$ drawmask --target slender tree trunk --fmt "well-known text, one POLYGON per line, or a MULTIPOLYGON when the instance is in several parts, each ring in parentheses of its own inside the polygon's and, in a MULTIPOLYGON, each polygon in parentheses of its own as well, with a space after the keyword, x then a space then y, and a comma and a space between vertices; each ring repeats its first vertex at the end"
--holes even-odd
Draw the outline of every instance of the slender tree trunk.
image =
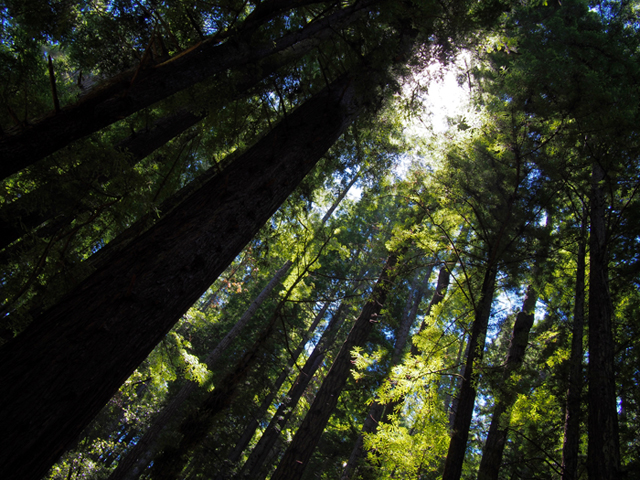
POLYGON ((60 302, 33 322, 25 331, 0 349, 0 390, 4 392, 0 402, 0 430, 13 433, 0 439, 0 468, 7 479, 39 479, 181 316, 213 282, 286 198, 359 113, 363 95, 373 89, 375 74, 364 77, 356 91, 353 75, 345 75, 303 104, 220 175, 212 179, 154 226, 134 241, 105 267, 96 272, 60 302), (363 88, 362 81, 372 83, 371 89, 363 88))
MULTIPOLYGON (((126 457, 118 462, 118 466, 110 476, 108 480, 133 480, 137 478, 142 469, 146 467, 155 452, 158 439, 165 427, 180 409, 188 397, 198 388, 198 383, 188 381, 176 395, 161 411, 136 445, 127 453, 126 457)), ((264 302, 286 274, 292 265, 292 261, 286 261, 247 309, 235 325, 209 354, 204 361, 211 370, 227 348, 251 319, 257 310, 264 302)))
MULTIPOLYGON (((327 300, 315 318, 306 335, 304 335, 293 355, 289 358, 288 363, 274 384, 269 394, 261 403, 252 420, 248 423, 236 445, 227 458, 227 463, 230 468, 236 464, 252 439, 259 425, 259 421, 265 417, 270 406, 291 372, 292 367, 297 361, 308 341, 320 322, 324 317, 329 307, 331 302, 327 300)), ((228 478, 227 474, 224 478, 228 478)))
POLYGON ((585 287, 586 229, 587 218, 584 217, 582 227, 582 233, 578 247, 575 287, 574 317, 573 322, 570 361, 569 384, 567 396, 562 457, 562 480, 577 480, 577 476, 580 436, 581 408, 583 381, 583 340, 585 287))
POLYGON ((346 306, 343 302, 335 312, 317 344, 294 382, 256 445, 251 453, 237 478, 252 480, 265 477, 266 472, 260 472, 268 460, 271 452, 281 432, 288 422, 305 390, 318 369, 322 364, 327 351, 333 344, 346 316, 346 306))
MULTIPOLYGON (((433 268, 433 263, 423 275, 422 284, 418 281, 418 277, 416 277, 413 283, 402 320, 396 333, 396 341, 394 346, 394 350, 390 364, 389 371, 402 360, 402 355, 409 337, 410 330, 417 316, 418 309, 423 297, 424 290, 428 284, 433 268)), ((393 410, 395 402, 389 405, 381 403, 374 399, 367 415, 363 423, 362 432, 358 437, 355 443, 346 466, 344 468, 341 478, 343 480, 350 478, 363 454, 364 435, 370 433, 375 432, 385 410, 393 410)))
POLYGON ((475 310, 475 315, 468 346, 468 353, 460 389, 451 439, 446 459, 443 480, 459 480, 462 472, 462 465, 464 460, 471 421, 475 402, 477 381, 479 376, 477 368, 483 357, 485 341, 494 293, 497 267, 490 264, 486 270, 481 290, 480 299, 475 310))
POLYGON ((508 423, 509 414, 507 413, 515 401, 516 397, 510 377, 513 372, 517 372, 523 363, 530 331, 534 322, 535 306, 538 296, 533 286, 529 285, 521 310, 516 317, 504 369, 502 381, 502 390, 496 397, 496 402, 488 435, 486 440, 478 473, 478 480, 497 480, 508 433, 508 423))
POLYGON ((4 178, 30 165, 76 140, 84 137, 172 95, 227 70, 258 62, 271 55, 291 49, 306 41, 317 42, 320 37, 327 38, 335 33, 335 25, 345 20, 354 20, 360 12, 374 4, 376 0, 366 0, 338 10, 333 14, 311 23, 300 30, 260 44, 251 43, 251 38, 261 25, 285 10, 316 2, 319 0, 276 0, 261 3, 236 34, 219 45, 216 37, 210 38, 158 65, 128 70, 96 87, 78 102, 30 123, 28 127, 11 131, 0 137, 0 158, 5 159, 0 164, 0 178, 4 178))
POLYGON ((326 425, 338 401, 339 396, 347 380, 351 367, 351 353, 354 347, 364 345, 386 300, 387 295, 398 272, 396 267, 397 259, 397 254, 392 254, 388 259, 377 283, 373 290, 371 299, 366 303, 335 360, 303 421, 286 451, 271 479, 272 480, 288 480, 299 479, 302 475, 326 425))
POLYGON ((613 308, 609 292, 608 277, 608 264, 606 214, 604 189, 601 183, 605 181, 605 172, 600 164, 594 162, 592 175, 590 241, 589 300, 589 329, 588 406, 588 446, 587 467, 589 480, 614 480, 619 478, 620 456, 616 402, 614 360, 614 344, 612 326, 613 308))

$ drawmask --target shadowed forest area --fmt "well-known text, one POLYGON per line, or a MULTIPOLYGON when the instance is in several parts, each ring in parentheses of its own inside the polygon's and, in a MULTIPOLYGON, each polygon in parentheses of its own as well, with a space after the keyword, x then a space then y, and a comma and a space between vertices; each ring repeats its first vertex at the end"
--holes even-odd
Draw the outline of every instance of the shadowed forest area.
POLYGON ((257 479, 628 480, 640 478, 640 3, 636 0, 0 0, 0 477, 4 480, 253 480, 257 479), (428 95, 448 72, 454 72, 465 102, 439 126, 432 107, 456 102, 428 95))

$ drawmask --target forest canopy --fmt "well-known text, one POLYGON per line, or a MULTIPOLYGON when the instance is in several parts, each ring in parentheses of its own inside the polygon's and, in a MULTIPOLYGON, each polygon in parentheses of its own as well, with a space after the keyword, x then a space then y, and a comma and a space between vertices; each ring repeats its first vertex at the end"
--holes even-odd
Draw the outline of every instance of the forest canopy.
POLYGON ((0 471, 3 479, 419 479, 513 479, 612 480, 640 478, 640 267, 639 246, 640 4, 635 0, 605 1, 573 0, 0 0, 0 365, 0 471), (467 100, 439 126, 433 123, 433 91, 446 72, 453 72, 467 100))

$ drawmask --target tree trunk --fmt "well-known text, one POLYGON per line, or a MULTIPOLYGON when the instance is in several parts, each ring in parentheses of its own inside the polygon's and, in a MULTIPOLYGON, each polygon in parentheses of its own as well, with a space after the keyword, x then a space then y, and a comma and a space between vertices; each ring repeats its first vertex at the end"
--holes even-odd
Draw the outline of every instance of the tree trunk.
MULTIPOLYGON (((324 317, 329 307, 331 302, 327 301, 314 319, 306 334, 302 339, 280 375, 276 380, 269 394, 261 403, 257 411, 253 416, 252 420, 248 423, 236 445, 227 458, 228 467, 231 468, 236 464, 252 439, 259 425, 259 421, 265 417, 270 406, 284 383, 291 373, 291 369, 298 359, 308 341, 320 322, 324 317)), ((229 478, 226 474, 224 478, 229 478)))
POLYGON ((231 262, 358 114, 366 91, 371 91, 379 76, 372 74, 355 83, 353 75, 345 75, 307 101, 221 174, 213 178, 149 230, 134 240, 115 258, 36 320, 21 334, 0 349, 0 390, 4 391, 0 404, 0 426, 3 432, 13 432, 1 439, 0 468, 7 479, 33 479, 41 477, 181 316, 231 262), (370 82, 371 88, 364 88, 362 82, 370 82))
POLYGON ((582 393, 583 383, 583 340, 585 287, 586 229, 587 218, 585 217, 582 224, 582 232, 578 247, 575 287, 574 317, 573 322, 570 361, 569 384, 567 396, 562 457, 562 480, 577 480, 580 433, 582 393))
POLYGON ((515 401, 516 397, 510 378, 511 374, 520 368, 524 360, 525 351, 528 344, 529 333, 534 321, 535 306, 538 296, 533 286, 529 285, 521 310, 516 317, 503 373, 502 384, 502 390, 496 397, 496 402, 478 473, 478 480, 497 480, 508 433, 508 411, 515 401))
POLYGON ((477 381, 479 376, 476 370, 483 357, 485 341, 494 293, 497 267, 490 264, 487 268, 483 281, 480 299, 475 309, 475 315, 468 346, 468 353, 460 389, 451 439, 445 463, 445 467, 442 480, 459 480, 462 472, 462 465, 464 460, 471 421, 475 402, 477 381))
POLYGON ((592 176, 591 203, 589 297, 589 329, 588 406, 588 446, 587 467, 589 480, 613 480, 619 478, 620 458, 614 364, 614 345, 612 327, 613 308, 609 292, 608 279, 608 264, 606 214, 604 190, 601 184, 605 179, 605 173, 601 165, 594 161, 592 176))
POLYGON ((299 401, 311 380, 322 363, 327 351, 333 344, 346 316, 346 306, 343 302, 335 312, 311 354, 306 361, 297 378, 292 385, 243 467, 238 477, 250 480, 254 480, 265 477, 266 472, 260 473, 268 459, 277 439, 293 413, 299 401))
MULTIPOLYGON (((415 278, 406 306, 402 321, 398 328, 394 350, 390 364, 389 371, 402 360, 402 355, 409 337, 410 330, 417 316, 418 309, 423 297, 425 287, 427 286, 433 269, 433 263, 424 274, 422 284, 418 283, 418 277, 415 278)), ((344 468, 341 478, 343 480, 350 478, 363 454, 364 434, 375 432, 385 410, 393 410, 395 403, 388 405, 383 404, 374 399, 367 415, 363 423, 362 432, 358 437, 355 443, 346 466, 344 468)))
MULTIPOLYGON (((198 388, 198 383, 188 381, 167 405, 161 411, 139 441, 127 454, 125 458, 119 461, 116 470, 109 476, 109 480, 119 480, 123 479, 132 480, 138 478, 140 472, 148 463, 155 452, 158 439, 160 434, 171 419, 180 409, 187 398, 198 388)), ((254 315, 257 310, 280 282, 292 265, 292 261, 287 261, 275 274, 233 327, 206 358, 204 362, 211 370, 222 354, 254 315)))
POLYGON ((272 480, 288 480, 299 479, 302 475, 326 425, 338 401, 339 396, 348 378, 351 367, 351 353, 354 347, 364 345, 386 300, 387 295, 397 274, 397 254, 392 254, 388 259, 377 283, 373 290, 371 299, 366 303, 335 360, 303 421, 286 451, 271 479, 272 480))
POLYGON ((355 13, 360 12, 374 4, 375 0, 362 1, 309 24, 299 31, 259 44, 251 43, 251 36, 263 24, 285 10, 316 2, 319 0, 274 0, 260 4, 235 35, 218 45, 218 38, 212 37, 178 54, 161 64, 143 68, 135 68, 118 75, 95 88, 75 104, 62 108, 60 112, 53 112, 42 118, 31 122, 26 128, 15 129, 0 137, 0 158, 5 159, 0 164, 0 178, 4 178, 30 165, 76 140, 82 138, 172 95, 227 70, 256 63, 267 57, 289 49, 295 49, 301 42, 310 41, 315 45, 319 39, 329 37, 335 33, 336 24, 356 19, 355 13))

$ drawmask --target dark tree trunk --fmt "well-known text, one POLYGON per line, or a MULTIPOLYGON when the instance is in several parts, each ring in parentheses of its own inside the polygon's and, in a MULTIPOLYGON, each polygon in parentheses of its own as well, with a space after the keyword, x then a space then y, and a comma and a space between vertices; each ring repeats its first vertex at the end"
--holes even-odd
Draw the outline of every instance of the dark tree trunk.
POLYGON ((562 480, 577 480, 580 435, 581 411, 583 380, 583 350, 585 283, 586 233, 586 226, 587 218, 583 218, 582 232, 578 248, 575 287, 575 297, 570 360, 569 385, 567 395, 562 458, 562 480))
MULTIPOLYGON (((189 396, 198 388, 197 383, 188 381, 161 411, 144 434, 132 449, 118 462, 118 466, 110 476, 108 480, 132 480, 138 477, 140 472, 148 463, 155 452, 158 439, 165 427, 180 409, 189 396)), ((231 330, 225 336, 203 361, 211 370, 227 348, 251 319, 257 310, 280 282, 292 265, 292 261, 287 261, 275 274, 270 281, 251 304, 231 330)))
POLYGON ((267 57, 309 40, 315 45, 319 39, 331 37, 337 24, 357 18, 354 14, 371 6, 376 0, 367 0, 339 10, 332 14, 308 25, 301 30, 261 44, 251 43, 251 36, 263 24, 283 11, 319 1, 315 0, 274 0, 261 3, 235 35, 218 45, 219 38, 212 37, 160 64, 139 69, 135 68, 123 73, 96 87, 77 103, 63 108, 31 123, 28 127, 15 130, 0 137, 0 178, 4 178, 30 165, 76 140, 84 137, 172 95, 229 69, 254 64, 267 57))
MULTIPOLYGON (((310 338, 320 322, 324 317, 330 305, 328 300, 314 319, 306 334, 302 339, 280 375, 276 380, 269 394, 261 403, 258 409, 254 414, 252 419, 245 428, 236 445, 227 458, 228 467, 231 468, 237 463, 253 437, 259 425, 259 421, 264 418, 282 386, 291 373, 291 369, 296 362, 310 338)), ((227 473, 220 479, 228 478, 227 473)))
POLYGON ((289 390, 263 434, 251 453, 238 477, 253 480, 264 478, 267 472, 261 472, 282 430, 288 422, 305 390, 323 361, 327 351, 333 344, 346 316, 346 304, 342 303, 333 315, 329 323, 311 354, 306 361, 298 376, 289 390))
POLYGON ((477 381, 479 376, 477 367, 483 359, 485 341, 494 293, 497 270, 496 265, 489 265, 485 273, 481 290, 480 299, 475 309, 475 316, 469 340, 467 357, 457 403, 453 429, 444 469, 443 480, 459 480, 462 472, 462 465, 464 460, 471 421, 475 402, 477 381))
POLYGON ((620 454, 616 400, 614 362, 614 344, 612 328, 613 307, 609 293, 606 212, 604 190, 601 182, 605 181, 605 173, 602 166, 595 162, 593 166, 591 199, 590 250, 589 292, 589 342, 588 393, 588 446, 587 467, 589 480, 614 480, 619 478, 620 454))
POLYGON ((362 81, 371 82, 371 88, 356 88, 353 76, 343 76, 292 113, 251 149, 212 179, 56 305, 33 322, 21 335, 0 348, 0 429, 12 435, 4 435, 0 449, 0 468, 6 479, 39 479, 189 307, 231 262, 359 113, 364 92, 373 90, 374 74, 362 81))
POLYGON ((510 378, 511 374, 519 369, 523 362, 530 331, 534 322, 535 306, 538 296, 531 284, 527 291, 521 310, 516 317, 504 369, 502 381, 501 390, 496 396, 496 402, 488 435, 486 440, 478 473, 478 480, 497 480, 505 446, 508 434, 508 421, 503 418, 515 401, 516 397, 510 378))
MULTIPOLYGON (((432 272, 433 266, 431 265, 425 273, 421 284, 416 277, 413 283, 402 320, 395 335, 396 340, 389 370, 401 362, 403 353, 408 339, 411 327, 415 321, 420 303, 424 294, 424 290, 428 283, 432 272)), ((374 399, 367 415, 363 423, 362 432, 358 437, 355 443, 346 466, 345 466, 341 476, 341 480, 346 480, 350 478, 354 471, 363 454, 364 434, 375 432, 385 410, 392 411, 397 402, 387 405, 381 403, 374 399)))
POLYGON ((303 421, 286 451, 271 479, 272 480, 293 480, 301 477, 329 419, 334 409, 351 370, 351 353, 354 347, 364 345, 386 300, 387 295, 396 276, 398 271, 396 267, 397 255, 393 253, 388 259, 377 283, 373 290, 371 299, 366 303, 335 360, 303 421))

